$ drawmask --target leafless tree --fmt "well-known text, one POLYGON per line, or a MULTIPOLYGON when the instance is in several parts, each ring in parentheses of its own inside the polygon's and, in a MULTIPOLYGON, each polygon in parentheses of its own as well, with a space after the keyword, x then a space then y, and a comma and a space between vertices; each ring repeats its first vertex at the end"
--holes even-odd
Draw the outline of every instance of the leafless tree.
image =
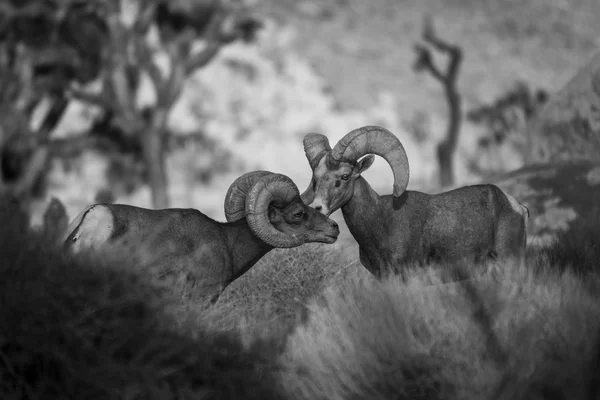
MULTIPOLYGON (((119 134, 116 141, 127 142, 141 153, 151 188, 153 208, 168 208, 167 181, 165 169, 166 141, 168 134, 167 121, 170 111, 181 95, 186 79, 213 59, 222 47, 238 39, 250 41, 260 24, 240 0, 29 0, 23 1, 12 0, 0 3, 0 42, 2 53, 0 64, 3 72, 0 85, 17 87, 3 95, 1 115, 9 116, 1 121, 3 149, 19 147, 8 139, 28 149, 26 153, 13 151, 19 160, 26 159, 26 167, 21 166, 18 181, 12 183, 11 191, 21 194, 33 186, 37 176, 45 171, 51 152, 64 152, 64 148, 83 149, 95 142, 91 136, 82 137, 75 144, 59 140, 50 140, 50 134, 61 118, 70 100, 76 99, 100 108, 100 125, 109 126, 119 134), (138 104, 138 92, 145 78, 149 78, 156 95, 156 103, 142 108, 138 104), (30 132, 34 113, 43 100, 51 105, 41 123, 30 132), (166 68, 160 66, 159 57, 168 59, 166 68)), ((3 167, 9 164, 4 156, 3 167)), ((116 139, 105 134, 104 139, 116 139)))
POLYGON ((437 147, 437 154, 440 171, 440 185, 445 186, 452 185, 454 181, 454 173, 453 160, 457 145, 462 120, 461 97, 457 87, 457 81, 463 56, 463 52, 459 46, 448 43, 437 36, 430 16, 426 15, 424 19, 422 38, 424 43, 416 44, 414 48, 417 54, 417 58, 413 68, 418 72, 427 71, 442 84, 449 108, 448 121, 448 126, 445 138, 437 147), (426 45, 430 45, 433 49, 447 54, 449 58, 446 68, 442 70, 435 63, 430 48, 426 45))
POLYGON ((11 8, 11 3, 1 3, 0 9, 0 192, 12 196, 25 203, 39 187, 49 161, 48 138, 58 123, 68 104, 67 100, 57 89, 60 83, 56 75, 51 79, 39 70, 52 58, 58 59, 66 56, 59 48, 55 53, 34 51, 18 37, 20 26, 15 26, 15 20, 34 11, 29 8, 17 9, 11 8))
POLYGON ((216 0, 172 1, 140 0, 134 21, 128 25, 120 16, 123 12, 121 3, 107 0, 107 34, 108 46, 102 78, 102 90, 94 93, 74 88, 69 92, 74 98, 100 106, 118 130, 140 145, 152 192, 152 203, 154 208, 166 208, 169 204, 165 166, 166 140, 168 136, 167 121, 170 111, 181 95, 186 79, 197 70, 207 65, 218 53, 222 47, 238 39, 250 40, 258 24, 244 7, 237 3, 216 0), (136 105, 138 88, 144 75, 150 79, 156 95, 155 105, 141 109, 136 105), (161 69, 157 58, 159 54, 168 58, 168 69, 161 69), (160 40, 154 44, 150 38, 150 33, 154 26, 160 40), (203 39, 203 48, 197 52, 194 47, 199 38, 203 39))

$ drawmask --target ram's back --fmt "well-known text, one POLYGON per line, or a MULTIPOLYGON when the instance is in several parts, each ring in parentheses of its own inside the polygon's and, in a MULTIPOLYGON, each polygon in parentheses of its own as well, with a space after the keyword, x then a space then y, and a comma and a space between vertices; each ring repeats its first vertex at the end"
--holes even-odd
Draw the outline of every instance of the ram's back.
POLYGON ((431 195, 415 191, 407 191, 403 197, 394 201, 394 209, 392 216, 386 224, 390 239, 389 246, 394 254, 401 255, 396 261, 420 260, 437 261, 460 259, 464 258, 480 260, 496 254, 498 250, 498 240, 507 240, 500 235, 515 237, 518 242, 522 223, 522 206, 494 185, 474 185, 460 188, 439 194, 431 195), (509 226, 502 231, 498 229, 503 224, 509 226))
POLYGON ((112 204, 96 204, 85 209, 75 218, 69 227, 65 239, 65 247, 77 252, 83 249, 96 248, 109 244, 128 246, 133 250, 142 249, 146 252, 157 256, 167 253, 177 253, 182 254, 193 251, 196 246, 201 243, 207 244, 221 236, 219 225, 197 210, 191 209, 175 209, 153 210, 126 205, 112 204))

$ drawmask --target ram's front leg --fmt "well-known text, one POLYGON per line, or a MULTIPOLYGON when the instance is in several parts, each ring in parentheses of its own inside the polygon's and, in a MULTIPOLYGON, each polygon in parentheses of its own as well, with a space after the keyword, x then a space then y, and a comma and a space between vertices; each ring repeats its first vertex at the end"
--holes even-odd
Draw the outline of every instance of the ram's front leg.
POLYGON ((366 252, 361 249, 359 249, 360 260, 363 266, 373 275, 379 280, 387 278, 395 273, 398 269, 398 265, 395 265, 392 258, 383 254, 379 254, 379 256, 369 258, 366 252))
POLYGON ((378 279, 381 279, 381 270, 379 264, 377 260, 373 260, 376 262, 372 262, 372 260, 368 257, 366 252, 361 248, 359 248, 359 257, 362 265, 373 275, 378 279))

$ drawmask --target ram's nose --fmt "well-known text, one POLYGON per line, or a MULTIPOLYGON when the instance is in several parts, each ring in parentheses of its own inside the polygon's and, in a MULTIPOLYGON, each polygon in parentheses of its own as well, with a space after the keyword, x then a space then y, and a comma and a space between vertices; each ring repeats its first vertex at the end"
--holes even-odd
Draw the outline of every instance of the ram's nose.
POLYGON ((322 201, 316 200, 310 204, 310 207, 314 208, 316 210, 320 213, 327 216, 329 215, 329 211, 328 207, 324 206, 322 201))

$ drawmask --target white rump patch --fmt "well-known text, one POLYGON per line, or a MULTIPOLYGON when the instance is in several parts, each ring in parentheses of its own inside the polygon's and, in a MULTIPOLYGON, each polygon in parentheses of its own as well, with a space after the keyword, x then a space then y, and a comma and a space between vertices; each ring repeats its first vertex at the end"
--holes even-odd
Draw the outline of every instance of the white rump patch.
POLYGON ((110 237, 114 228, 114 219, 109 208, 101 205, 94 205, 85 209, 76 217, 67 231, 69 236, 65 239, 71 241, 69 245, 73 252, 77 253, 84 249, 92 249, 97 248, 106 242, 110 237))
POLYGON ((508 193, 504 192, 504 193, 508 200, 513 210, 524 217, 527 218, 528 211, 527 211, 526 207, 519 203, 515 198, 508 194, 508 193))

